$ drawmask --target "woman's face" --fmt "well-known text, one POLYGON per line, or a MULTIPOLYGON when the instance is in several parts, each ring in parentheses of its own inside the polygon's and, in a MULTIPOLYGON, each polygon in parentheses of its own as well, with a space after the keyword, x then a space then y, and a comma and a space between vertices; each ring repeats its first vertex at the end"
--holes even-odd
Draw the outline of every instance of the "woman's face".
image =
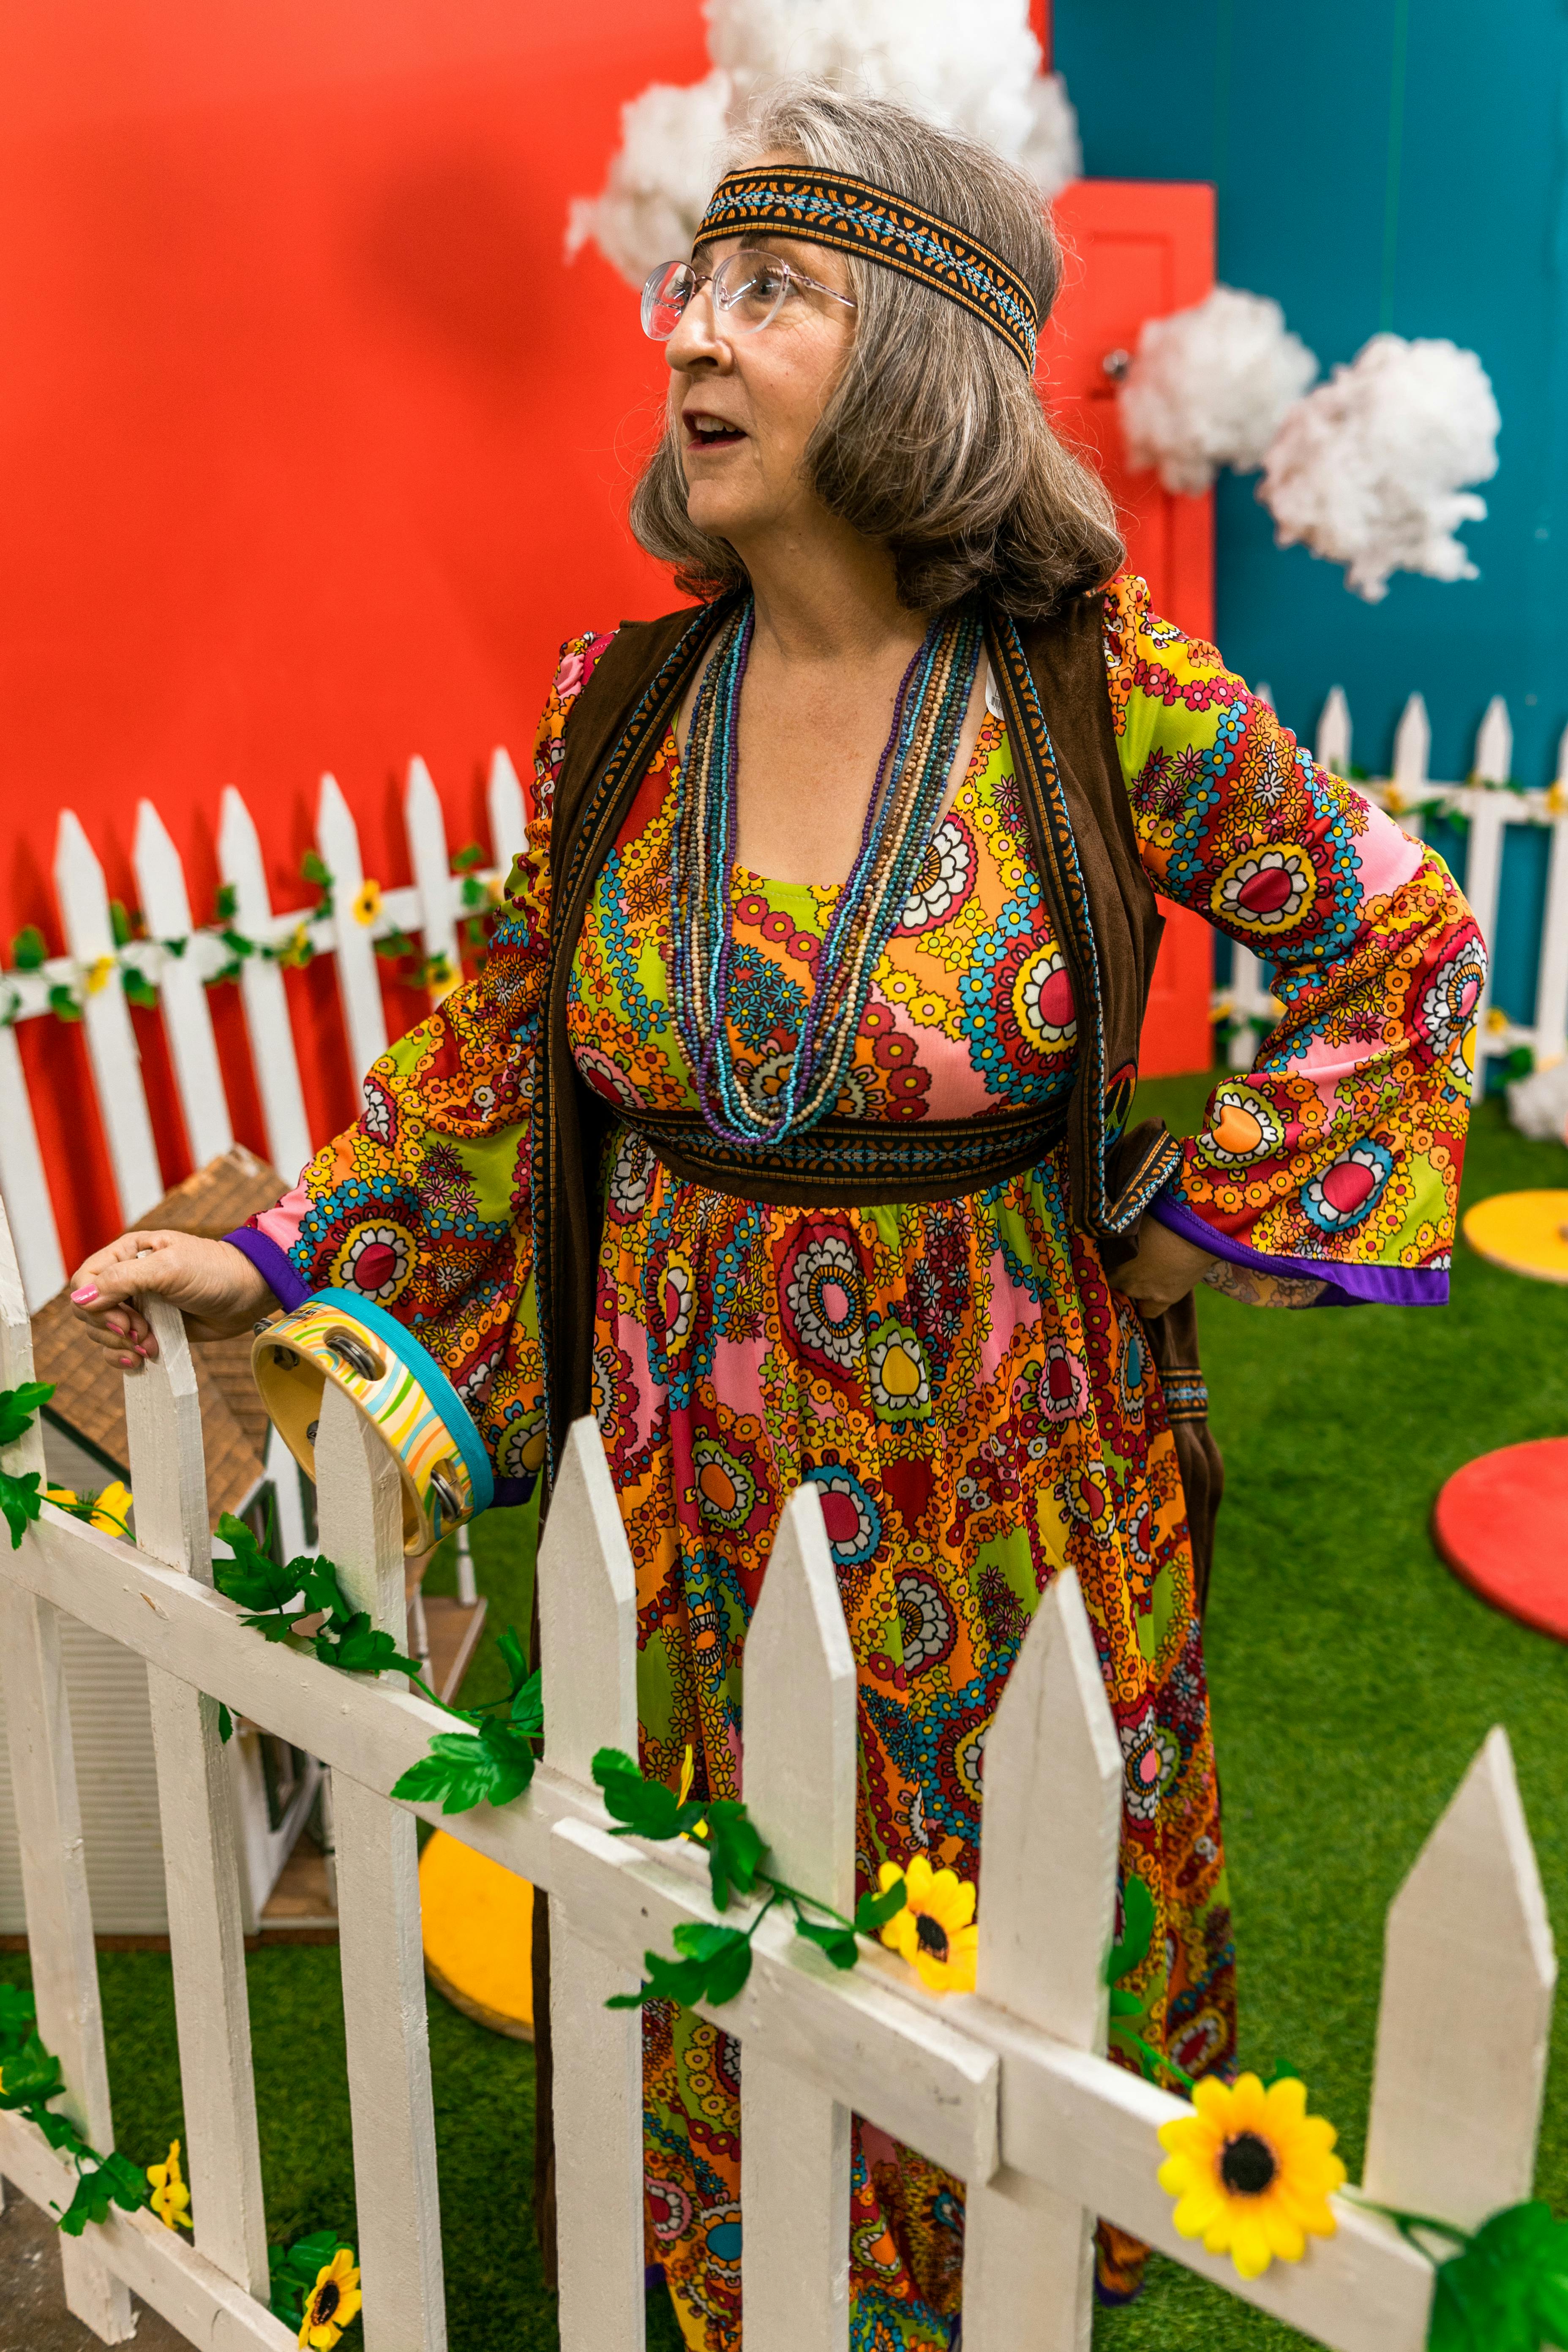
MULTIPOLYGON (((855 331, 855 310, 831 296, 792 282, 778 312, 764 328, 742 332, 740 318, 717 308, 707 285, 692 299, 665 348, 670 373, 669 411, 688 487, 689 520, 699 530, 736 545, 781 525, 816 502, 800 467, 805 449, 844 366, 855 331)), ((747 250, 770 252, 841 296, 849 294, 847 271, 841 257, 830 250, 756 232, 744 240, 747 250)), ((710 272, 742 242, 733 237, 702 247, 693 258, 700 271, 710 272)))

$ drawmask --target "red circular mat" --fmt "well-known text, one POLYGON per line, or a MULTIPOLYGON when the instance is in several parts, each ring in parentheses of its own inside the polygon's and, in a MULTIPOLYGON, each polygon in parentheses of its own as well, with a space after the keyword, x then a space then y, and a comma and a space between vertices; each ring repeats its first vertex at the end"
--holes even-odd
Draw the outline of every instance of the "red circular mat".
POLYGON ((1452 1475, 1441 1490, 1433 1512, 1432 1531, 1437 1550, 1448 1566, 1488 1601, 1522 1622, 1568 1643, 1568 1437, 1508 1446, 1476 1459, 1452 1475))

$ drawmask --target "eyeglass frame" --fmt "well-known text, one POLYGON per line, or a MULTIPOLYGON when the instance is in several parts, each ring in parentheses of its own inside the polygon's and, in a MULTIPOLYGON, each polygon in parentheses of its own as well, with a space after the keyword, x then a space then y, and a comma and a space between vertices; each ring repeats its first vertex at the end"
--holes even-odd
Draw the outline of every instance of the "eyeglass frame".
MULTIPOLYGON (((857 299, 809 276, 792 263, 765 247, 741 246, 726 256, 711 270, 700 271, 692 260, 672 260, 658 266, 645 280, 640 298, 641 322, 646 336, 658 342, 668 342, 679 327, 692 300, 706 289, 713 289, 731 265, 752 254, 765 259, 782 273, 784 283, 769 313, 753 327, 731 327, 731 332, 744 334, 761 332, 773 323, 785 302, 791 284, 805 287, 853 310, 859 308, 857 299), (678 268, 690 272, 694 282, 668 333, 660 336, 649 322, 656 289, 678 268)), ((712 293, 710 298, 717 325, 721 317, 728 321, 733 306, 724 304, 721 294, 712 293)))

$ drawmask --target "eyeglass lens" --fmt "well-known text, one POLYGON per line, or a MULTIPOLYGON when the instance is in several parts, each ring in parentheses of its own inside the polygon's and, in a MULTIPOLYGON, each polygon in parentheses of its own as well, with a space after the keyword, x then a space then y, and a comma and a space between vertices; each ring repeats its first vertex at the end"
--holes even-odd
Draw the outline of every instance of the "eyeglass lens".
POLYGON ((668 341, 700 287, 707 282, 716 310, 723 314, 731 331, 753 332, 768 324, 779 310, 790 285, 787 266, 767 253, 743 249, 727 256, 706 281, 689 263, 673 262, 652 273, 644 287, 641 304, 644 331, 652 340, 668 341))

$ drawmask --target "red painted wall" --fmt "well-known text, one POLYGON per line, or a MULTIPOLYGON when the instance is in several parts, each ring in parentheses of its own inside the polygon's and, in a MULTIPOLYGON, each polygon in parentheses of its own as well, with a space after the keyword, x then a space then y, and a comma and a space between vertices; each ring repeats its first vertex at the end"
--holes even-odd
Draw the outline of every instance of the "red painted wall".
MULTIPOLYGON (((0 383, 0 772, 9 820, 0 849, 0 941, 33 921, 60 948, 49 870, 61 807, 80 814, 117 896, 135 902, 129 855, 138 799, 153 799, 184 856, 197 920, 211 917, 220 788, 238 784, 261 830, 276 906, 307 902, 298 871, 324 767, 335 772, 357 815, 367 870, 389 886, 408 878, 398 810, 407 756, 429 761, 456 843, 484 835, 482 765, 497 741, 522 760, 562 635, 668 606, 668 581, 632 548, 621 521, 628 484, 655 426, 663 362, 639 334, 631 293, 595 253, 563 261, 566 200, 597 187, 618 135, 618 108, 652 79, 693 80, 707 66, 697 0, 595 0, 583 12, 469 0, 10 0, 0 101, 0 313, 8 322, 0 383)), ((69 1264, 117 1226, 79 1034, 47 1018, 18 1025, 69 1264)), ((329 962, 292 976, 311 1128, 325 1135, 352 1116, 354 1097, 329 962)), ((167 1181, 189 1165, 157 1021, 136 1016, 167 1181)), ((213 991, 237 1132, 263 1140, 233 989, 213 991)), ((395 1030, 421 1010, 406 991, 388 1000, 395 1030)))

